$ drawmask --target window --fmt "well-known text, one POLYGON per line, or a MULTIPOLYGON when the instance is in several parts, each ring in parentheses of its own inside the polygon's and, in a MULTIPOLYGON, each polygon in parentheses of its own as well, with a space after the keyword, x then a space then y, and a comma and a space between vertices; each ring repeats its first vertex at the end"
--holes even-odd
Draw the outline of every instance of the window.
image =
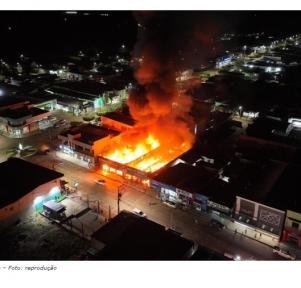
POLYGON ((299 223, 295 222, 292 222, 292 228, 297 229, 299 229, 299 223))

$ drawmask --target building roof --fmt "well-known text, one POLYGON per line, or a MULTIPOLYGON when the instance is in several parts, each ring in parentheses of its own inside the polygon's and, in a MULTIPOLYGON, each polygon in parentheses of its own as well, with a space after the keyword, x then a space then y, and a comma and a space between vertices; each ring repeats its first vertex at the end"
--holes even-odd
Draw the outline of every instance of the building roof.
POLYGON ((255 188, 249 193, 253 195, 246 195, 249 199, 263 204, 283 211, 290 210, 301 213, 301 197, 299 189, 300 186, 299 177, 301 169, 301 166, 292 164, 289 164, 271 161, 271 165, 266 169, 266 174, 262 175, 262 179, 257 182, 265 184, 264 189, 260 190, 255 188), (265 180, 268 178, 272 178, 270 183, 265 180))
POLYGON ((194 246, 193 242, 165 229, 165 227, 152 221, 134 214, 127 211, 123 211, 108 223, 102 227, 91 236, 93 238, 105 244, 105 247, 97 254, 96 259, 103 260, 177 260, 186 259, 190 250, 194 246))
POLYGON ((58 87, 69 90, 76 91, 79 93, 94 95, 92 96, 97 97, 101 94, 108 91, 119 90, 120 90, 124 89, 125 85, 119 85, 121 84, 117 80, 113 81, 114 80, 111 81, 107 84, 89 80, 84 80, 80 81, 69 81, 56 84, 56 87, 58 87))
POLYGON ((179 187, 186 188, 190 188, 187 192, 196 192, 202 188, 200 187, 208 183, 208 181, 212 180, 216 175, 203 168, 197 168, 193 166, 184 163, 180 163, 174 166, 165 168, 160 171, 160 173, 153 177, 153 180, 172 186, 182 189, 179 187), (196 191, 188 191, 190 190, 198 190, 196 191), (181 175, 181 177, 178 176, 181 175))
POLYGON ((55 95, 57 100, 57 103, 61 105, 76 107, 79 107, 81 103, 80 100, 78 100, 74 98, 69 98, 57 95, 55 95))
POLYGON ((4 91, 5 94, 11 94, 9 95, 15 94, 20 91, 20 87, 18 86, 12 85, 7 83, 1 82, 0 83, 0 89, 4 91))
POLYGON ((294 161, 296 158, 296 153, 297 149, 295 147, 265 139, 254 137, 246 135, 240 135, 239 139, 236 143, 237 147, 237 152, 242 154, 244 158, 252 159, 258 161, 262 161, 268 159, 272 159, 287 162, 294 161))
POLYGON ((56 213, 60 213, 66 210, 66 207, 60 203, 57 202, 53 200, 49 200, 51 201, 48 201, 44 203, 43 202, 43 207, 45 207, 52 211, 56 213))
POLYGON ((73 135, 80 134, 80 138, 76 138, 76 140, 91 145, 96 141, 101 139, 110 135, 115 136, 119 134, 119 133, 114 130, 109 129, 104 127, 90 124, 84 124, 82 125, 73 127, 61 133, 61 135, 67 137, 68 134, 73 135))
POLYGON ((261 171, 260 176, 257 175, 255 184, 248 189, 241 189, 237 194, 242 197, 283 211, 290 210, 301 213, 301 196, 299 190, 299 173, 301 166, 293 164, 289 164, 277 161, 269 161, 261 171))
POLYGON ((215 203, 222 205, 226 207, 231 208, 233 207, 235 202, 237 189, 235 189, 235 186, 230 183, 228 183, 218 178, 216 178, 207 186, 205 191, 203 193, 208 196, 209 196, 209 200, 215 203))
MULTIPOLYGON (((51 86, 53 87, 48 88, 47 91, 59 96, 63 97, 69 97, 79 99, 83 99, 91 101, 94 101, 96 97, 95 95, 81 93, 74 90, 67 89, 63 87, 55 86, 51 86)), ((65 100, 61 100, 62 102, 65 100)))
POLYGON ((299 179, 301 168, 299 165, 288 164, 281 175, 277 180, 268 194, 264 197, 264 203, 272 207, 277 208, 283 211, 290 210, 301 213, 301 204, 300 183, 299 179))
POLYGON ((227 207, 232 207, 235 201, 235 189, 229 184, 223 181, 218 178, 218 174, 202 167, 197 167, 189 165, 182 163, 177 164, 177 165, 163 169, 160 174, 156 175, 153 179, 161 183, 166 184, 193 194, 200 194, 205 196, 209 198, 209 200, 227 207))
POLYGON ((39 186, 53 180, 63 177, 63 174, 47 168, 40 166, 18 158, 9 158, 7 161, 0 163, 1 186, 0 191, 0 208, 4 207, 9 204, 14 202, 26 195, 39 186))
POLYGON ((278 121, 273 119, 261 117, 255 120, 253 124, 249 125, 246 131, 248 135, 258 138, 283 144, 290 145, 294 147, 301 147, 301 139, 298 131, 293 132, 288 135, 286 135, 287 130, 290 124, 290 123, 283 121, 278 121))
POLYGON ((107 113, 104 115, 100 117, 104 117, 123 123, 132 126, 137 122, 128 114, 127 114, 120 112, 109 112, 111 113, 107 113))
POLYGON ((34 104, 38 104, 53 100, 57 99, 58 98, 54 95, 43 90, 39 90, 39 91, 33 93, 29 93, 24 95, 24 99, 26 96, 26 99, 30 100, 30 102, 34 104))
POLYGON ((12 105, 25 103, 29 103, 29 101, 15 97, 11 96, 1 96, 0 99, 0 108, 4 109, 12 105))
POLYGON ((209 141, 211 142, 201 144, 192 148, 180 156, 180 159, 189 164, 195 164, 198 166, 202 166, 209 167, 215 169, 219 169, 225 166, 233 157, 233 148, 228 146, 221 143, 213 143, 213 141, 209 141), (205 162, 204 159, 206 158, 215 160, 213 163, 205 162))
POLYGON ((216 252, 205 247, 199 246, 197 250, 190 259, 191 260, 208 260, 212 261, 221 260, 234 260, 216 252))
POLYGON ((198 168, 193 166, 187 165, 180 163, 179 166, 177 175, 183 175, 183 177, 176 186, 178 188, 185 191, 193 193, 199 193, 207 196, 211 196, 212 195, 208 195, 208 188, 217 176, 217 174, 206 169, 199 167, 198 168))
POLYGON ((3 111, 0 112, 0 116, 4 118, 17 119, 23 118, 26 117, 32 117, 46 113, 48 113, 49 112, 36 107, 32 107, 24 106, 19 108, 13 109, 7 109, 3 111))

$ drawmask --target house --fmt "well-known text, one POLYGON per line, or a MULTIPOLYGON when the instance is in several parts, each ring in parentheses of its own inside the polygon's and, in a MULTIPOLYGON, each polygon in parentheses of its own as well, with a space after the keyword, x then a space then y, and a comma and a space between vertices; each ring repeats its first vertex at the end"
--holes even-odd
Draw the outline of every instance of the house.
POLYGON ((18 158, 9 158, 7 161, 0 163, 1 186, 0 193, 0 229, 15 222, 19 218, 29 213, 31 213, 42 208, 43 203, 48 200, 59 198, 61 193, 60 186, 60 180, 63 176, 63 174, 55 171, 29 162, 18 158))
POLYGON ((138 216, 128 211, 122 211, 105 225, 95 232, 92 236, 91 245, 98 252, 91 258, 95 260, 181 260, 190 259, 194 253, 196 248, 194 242, 183 237, 171 230, 167 230, 165 227, 146 218, 138 216))

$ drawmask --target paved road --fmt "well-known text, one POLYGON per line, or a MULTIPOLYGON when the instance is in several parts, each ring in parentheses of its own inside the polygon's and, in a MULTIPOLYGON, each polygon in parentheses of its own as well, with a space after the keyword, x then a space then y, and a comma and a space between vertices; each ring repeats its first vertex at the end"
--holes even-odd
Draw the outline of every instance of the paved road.
MULTIPOLYGON (((128 185, 124 191, 123 189, 120 205, 120 210, 125 209, 130 211, 134 208, 139 208, 147 214, 148 218, 165 226, 170 227, 182 233, 184 237, 194 240, 203 245, 221 253, 228 253, 234 256, 240 255, 242 259, 265 260, 283 260, 280 256, 273 254, 271 247, 241 235, 234 234, 232 231, 225 230, 218 230, 214 227, 210 227, 210 219, 209 215, 192 210, 184 211, 180 209, 171 208, 162 203, 156 197, 153 192, 142 190, 128 185)), ((78 190, 77 194, 84 199, 88 198, 90 202, 99 201, 101 209, 105 211, 108 216, 109 206, 112 216, 116 215, 117 211, 117 191, 121 183, 112 178, 106 178, 106 185, 99 185, 94 181, 101 176, 97 173, 86 169, 69 162, 62 160, 63 164, 55 166, 56 171, 64 173, 66 179, 71 185, 76 182, 79 182, 78 190)), ((37 155, 30 157, 30 160, 43 166, 51 168, 53 161, 53 156, 51 155, 37 155)))
MULTIPOLYGON (((44 144, 50 145, 55 145, 56 141, 56 137, 65 127, 61 127, 59 128, 50 128, 43 130, 37 131, 29 136, 20 139, 18 138, 9 138, 0 134, 0 162, 6 161, 7 157, 6 152, 10 149, 17 148, 20 142, 24 147, 31 146, 38 149, 44 144)), ((53 114, 58 120, 66 117, 61 112, 57 112, 53 114)), ((75 120, 73 116, 68 114, 68 120, 75 120)))
MULTIPOLYGON (((192 239, 205 246, 222 253, 228 253, 234 255, 240 255, 243 259, 274 260, 283 259, 272 253, 272 249, 266 245, 245 237, 237 235, 232 232, 225 230, 219 231, 209 225, 210 217, 206 214, 202 214, 196 211, 185 211, 178 209, 168 207, 160 202, 156 197, 153 192, 135 189, 132 187, 127 187, 123 192, 120 208, 130 210, 136 207, 142 210, 147 214, 148 218, 165 226, 174 228, 180 232, 187 238, 192 239)), ((108 215, 109 207, 113 217, 117 212, 117 191, 121 183, 115 180, 107 178, 106 185, 99 185, 94 181, 101 176, 97 173, 86 169, 64 160, 60 160, 61 164, 56 160, 53 152, 48 155, 35 155, 27 158, 28 160, 46 167, 53 168, 60 172, 64 173, 66 179, 71 186, 76 182, 80 183, 78 187, 78 195, 90 201, 99 201, 101 207, 108 215)), ((49 143, 49 131, 44 132, 22 139, 23 144, 35 146, 40 144, 49 143)), ((17 139, 4 139, 0 135, 1 149, 8 149, 20 141, 17 139)), ((60 131, 58 129, 52 132, 52 137, 60 131)))

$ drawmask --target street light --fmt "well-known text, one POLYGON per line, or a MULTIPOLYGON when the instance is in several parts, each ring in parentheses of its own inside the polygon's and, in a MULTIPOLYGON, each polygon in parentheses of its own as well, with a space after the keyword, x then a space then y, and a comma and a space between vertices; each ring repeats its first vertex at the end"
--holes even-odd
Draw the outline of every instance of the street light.
POLYGON ((239 106, 238 108, 239 112, 239 116, 242 117, 243 106, 239 106))
POLYGON ((21 152, 23 150, 23 146, 22 143, 20 143, 19 142, 18 147, 21 152))

